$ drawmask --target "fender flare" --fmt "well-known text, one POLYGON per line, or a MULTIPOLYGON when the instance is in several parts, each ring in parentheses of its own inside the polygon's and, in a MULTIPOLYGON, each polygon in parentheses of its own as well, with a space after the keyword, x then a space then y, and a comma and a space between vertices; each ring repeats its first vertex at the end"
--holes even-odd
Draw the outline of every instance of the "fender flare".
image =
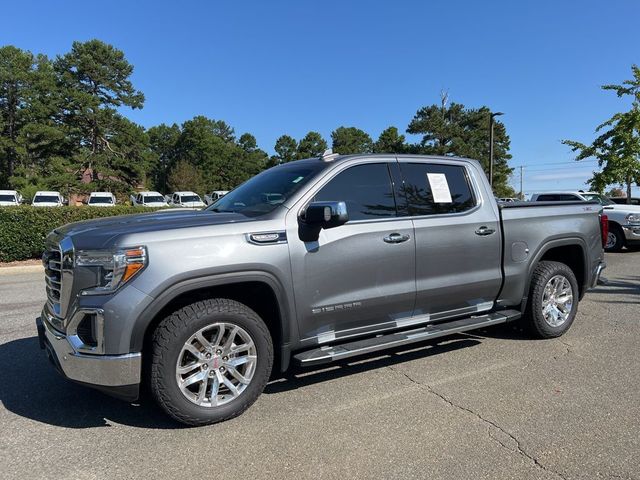
MULTIPOLYGON (((583 257, 584 271, 583 285, 588 285, 589 269, 589 265, 588 250, 586 242, 580 237, 568 237, 550 240, 540 246, 540 247, 532 258, 528 266, 523 299, 521 306, 521 310, 524 312, 527 303, 531 279, 533 272, 543 256, 550 250, 557 247, 568 246, 578 246, 581 248, 583 257)), ((582 292, 586 291, 586 287, 582 292)))
POLYGON ((210 275, 182 280, 172 284, 155 297, 153 301, 143 310, 136 320, 132 332, 130 343, 130 351, 135 352, 142 351, 145 336, 150 325, 159 313, 172 301, 181 295, 195 290, 246 282, 262 282, 271 288, 275 295, 280 316, 280 332, 282 341, 280 346, 283 353, 289 351, 289 344, 295 333, 291 329, 295 327, 295 322, 291 322, 291 318, 295 318, 293 313, 290 309, 292 304, 288 300, 284 287, 274 275, 263 271, 245 271, 210 275))

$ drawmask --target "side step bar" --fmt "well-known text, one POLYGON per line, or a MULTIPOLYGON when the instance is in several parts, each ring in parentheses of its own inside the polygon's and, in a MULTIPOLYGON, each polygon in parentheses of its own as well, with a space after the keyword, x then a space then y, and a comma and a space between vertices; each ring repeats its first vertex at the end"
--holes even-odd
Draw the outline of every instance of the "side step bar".
POLYGON ((517 310, 503 310, 497 312, 431 325, 415 329, 402 331, 337 345, 329 345, 305 351, 294 355, 294 359, 302 366, 314 366, 404 345, 430 340, 436 338, 508 322, 520 318, 521 312, 517 310))

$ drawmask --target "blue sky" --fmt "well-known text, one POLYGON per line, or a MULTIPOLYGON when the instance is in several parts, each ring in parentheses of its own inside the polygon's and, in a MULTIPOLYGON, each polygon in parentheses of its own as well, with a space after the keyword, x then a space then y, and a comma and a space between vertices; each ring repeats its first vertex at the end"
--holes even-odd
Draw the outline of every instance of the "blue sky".
POLYGON ((630 65, 640 63, 639 8, 638 0, 496 1, 324 1, 166 2, 162 1, 60 2, 23 0, 5 5, 0 45, 8 44, 54 56, 68 51, 73 40, 101 39, 123 50, 135 68, 133 82, 147 96, 144 109, 126 114, 133 120, 146 126, 183 121, 200 114, 229 122, 239 135, 247 130, 256 136, 260 146, 271 153, 276 138, 284 133, 300 138, 309 130, 318 130, 328 139, 331 131, 340 125, 361 127, 375 138, 390 124, 404 130, 419 107, 438 102, 440 91, 446 88, 452 101, 505 112, 503 120, 512 139, 512 166, 525 165, 524 192, 583 187, 596 162, 572 163, 572 152, 560 143, 561 138, 592 141, 595 126, 629 104, 598 86, 631 78, 630 65))

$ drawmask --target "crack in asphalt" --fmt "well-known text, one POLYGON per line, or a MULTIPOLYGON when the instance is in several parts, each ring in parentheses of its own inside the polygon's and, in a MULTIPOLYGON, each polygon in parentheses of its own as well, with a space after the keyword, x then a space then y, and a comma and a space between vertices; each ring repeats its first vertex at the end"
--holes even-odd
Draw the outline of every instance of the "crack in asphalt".
POLYGON ((455 403, 443 394, 433 389, 431 385, 417 381, 408 374, 391 366, 387 367, 394 372, 402 375, 411 382, 420 388, 437 397, 452 407, 472 415, 488 426, 488 436, 502 447, 510 452, 514 452, 527 459, 532 462, 534 466, 563 480, 568 479, 564 475, 543 465, 536 457, 528 453, 522 446, 520 440, 495 422, 484 417, 479 413, 467 407, 455 403), (512 440, 516 449, 511 448, 491 433, 491 426, 512 440))

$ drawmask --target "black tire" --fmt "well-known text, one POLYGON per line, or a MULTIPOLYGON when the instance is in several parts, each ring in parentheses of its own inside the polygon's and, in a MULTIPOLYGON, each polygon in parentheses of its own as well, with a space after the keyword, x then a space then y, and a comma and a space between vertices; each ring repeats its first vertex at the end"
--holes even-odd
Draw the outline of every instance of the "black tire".
POLYGON ((225 299, 207 299, 189 305, 176 311, 161 321, 153 333, 150 384, 150 389, 156 401, 163 410, 176 420, 187 425, 198 426, 221 422, 238 416, 253 404, 263 391, 270 375, 273 363, 273 345, 269 331, 262 319, 252 310, 245 305, 233 300, 225 299), (255 346, 257 358, 253 377, 242 393, 228 403, 218 406, 200 406, 187 399, 180 389, 176 380, 176 365, 182 348, 192 335, 207 326, 219 322, 236 325, 248 333, 255 346))
POLYGON ((523 323, 526 329, 536 338, 552 338, 561 336, 569 329, 575 318, 577 311, 579 295, 579 290, 576 278, 572 270, 565 264, 553 261, 542 261, 536 267, 533 273, 531 281, 527 305, 523 319, 523 323), (545 288, 552 278, 559 275, 566 278, 571 286, 571 291, 573 299, 570 311, 566 320, 560 326, 553 326, 545 320, 543 312, 543 300, 545 288))
POLYGON ((607 245, 605 248, 605 252, 620 252, 625 244, 625 237, 621 227, 616 224, 609 223, 609 236, 607 240, 607 245), (613 242, 610 244, 609 242, 613 242))

